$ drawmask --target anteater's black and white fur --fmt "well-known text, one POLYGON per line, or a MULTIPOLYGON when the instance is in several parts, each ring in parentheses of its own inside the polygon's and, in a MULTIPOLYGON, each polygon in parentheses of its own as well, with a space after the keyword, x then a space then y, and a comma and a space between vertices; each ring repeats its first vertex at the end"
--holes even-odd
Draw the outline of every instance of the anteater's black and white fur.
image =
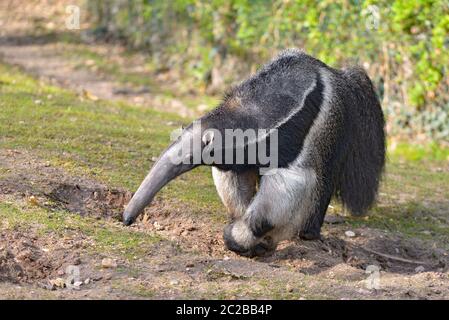
MULTIPOLYGON (((261 255, 273 250, 279 241, 292 238, 298 235, 305 239, 318 239, 327 208, 332 197, 337 196, 351 213, 357 215, 364 214, 375 200, 385 159, 384 119, 380 104, 372 84, 364 70, 357 67, 339 71, 298 50, 290 50, 283 52, 254 75, 231 90, 219 106, 201 119, 202 131, 212 128, 222 131, 227 128, 255 129, 260 128, 277 129, 279 142, 279 169, 272 175, 259 175, 258 164, 212 164, 213 177, 219 195, 231 216, 231 221, 224 231, 225 244, 231 250, 246 256, 261 255)), ((149 174, 126 209, 124 216, 125 223, 130 224, 164 184, 192 167, 177 168, 165 178, 157 177, 155 172, 149 174)), ((192 133, 187 129, 183 136, 191 137, 192 133)), ((159 171, 156 167, 166 168, 157 163, 152 171, 159 171)), ((185 138, 181 137, 177 144, 185 138)))

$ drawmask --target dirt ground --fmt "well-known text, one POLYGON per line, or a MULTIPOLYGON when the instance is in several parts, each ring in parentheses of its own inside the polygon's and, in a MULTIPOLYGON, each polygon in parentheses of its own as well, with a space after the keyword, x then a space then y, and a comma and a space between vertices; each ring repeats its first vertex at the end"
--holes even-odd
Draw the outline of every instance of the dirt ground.
MULTIPOLYGON (((121 226, 120 215, 131 194, 129 190, 112 188, 89 177, 77 176, 42 159, 30 150, 0 148, 0 203, 16 203, 34 205, 51 213, 61 210, 105 223, 104 228, 120 231, 126 230, 159 236, 160 240, 146 247, 142 255, 130 259, 124 252, 91 250, 95 242, 91 236, 69 227, 65 232, 41 232, 39 228, 9 227, 6 222, 0 223, 0 298, 103 299, 160 298, 166 299, 187 298, 272 298, 397 299, 449 299, 449 258, 447 250, 434 242, 407 238, 400 234, 367 227, 348 230, 345 217, 330 213, 323 228, 321 241, 288 241, 281 243, 276 252, 268 257, 252 259, 242 258, 224 249, 221 232, 225 225, 206 215, 198 216, 186 210, 174 209, 169 203, 161 201, 154 203, 135 226, 128 228, 121 226), (77 282, 70 279, 78 273, 77 282)), ((0 43, 0 55, 4 62, 20 66, 26 72, 72 90, 86 91, 103 99, 123 99, 129 102, 147 104, 155 99, 150 92, 120 93, 121 84, 87 70, 77 70, 55 49, 58 44, 41 42, 22 33, 30 18, 16 14, 16 20, 5 19, 6 9, 17 8, 12 1, 2 2, 0 8, 2 24, 0 43)), ((196 114, 180 104, 160 107, 189 117, 196 114)), ((63 10, 64 1, 43 1, 48 5, 58 4, 55 10, 63 10)))
MULTIPOLYGON (((241 258, 225 250, 221 238, 221 225, 205 217, 199 218, 184 212, 175 212, 160 202, 147 209, 145 216, 133 229, 150 231, 164 238, 140 259, 130 261, 120 256, 96 255, 87 250, 93 241, 87 236, 70 230, 61 241, 60 235, 50 233, 42 234, 32 229, 8 228, 2 230, 0 237, 0 298, 31 298, 38 297, 61 298, 144 298, 141 293, 123 289, 142 286, 151 288, 149 298, 207 297, 211 282, 217 283, 222 291, 236 291, 235 298, 254 298, 253 286, 259 289, 258 296, 268 298, 275 291, 282 297, 289 293, 300 298, 303 293, 299 288, 307 287, 305 297, 375 298, 449 299, 448 280, 448 252, 421 241, 406 239, 399 234, 366 228, 353 229, 355 237, 348 237, 345 233, 344 217, 331 215, 324 227, 322 239, 318 241, 290 241, 282 243, 272 256, 254 259, 241 258), (59 279, 68 279, 67 269, 71 265, 80 268, 82 286, 75 288, 61 288, 53 283, 59 279), (378 266, 380 283, 378 290, 369 288, 371 266, 378 266), (112 258, 119 267, 103 267, 103 258, 112 258), (264 292, 264 281, 272 282, 264 292)), ((102 184, 87 178, 73 176, 40 160, 26 151, 12 150, 0 150, 0 161, 2 169, 7 172, 0 180, 0 201, 29 201, 31 195, 38 205, 51 210, 64 209, 75 214, 88 215, 120 225, 119 215, 130 196, 129 191, 113 190, 102 184)))

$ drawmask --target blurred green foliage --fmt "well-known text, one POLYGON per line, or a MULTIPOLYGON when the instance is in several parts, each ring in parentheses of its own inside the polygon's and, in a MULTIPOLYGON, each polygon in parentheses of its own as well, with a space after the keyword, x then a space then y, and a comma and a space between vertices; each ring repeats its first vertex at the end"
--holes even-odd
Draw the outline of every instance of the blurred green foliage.
POLYGON ((219 84, 230 83, 241 79, 244 73, 253 70, 276 52, 287 47, 299 47, 334 67, 343 67, 352 64, 359 64, 364 66, 375 83, 389 119, 389 130, 391 134, 421 134, 438 140, 449 141, 449 81, 447 75, 449 64, 449 2, 444 0, 377 0, 316 1, 308 0, 206 0, 175 0, 167 1, 145 0, 101 0, 88 2, 89 11, 95 24, 97 34, 122 40, 132 47, 148 50, 154 64, 161 69, 178 68, 201 84, 210 85, 217 77, 223 79, 219 84))

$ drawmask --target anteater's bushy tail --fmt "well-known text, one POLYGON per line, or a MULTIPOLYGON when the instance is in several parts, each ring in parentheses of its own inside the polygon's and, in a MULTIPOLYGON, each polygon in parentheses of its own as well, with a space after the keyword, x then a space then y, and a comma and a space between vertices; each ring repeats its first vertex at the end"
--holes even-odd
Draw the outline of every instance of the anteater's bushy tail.
POLYGON ((348 135, 349 149, 346 160, 343 164, 337 189, 337 193, 342 201, 344 206, 354 215, 363 215, 371 205, 375 202, 380 180, 385 162, 385 143, 384 120, 383 113, 372 83, 364 70, 358 67, 348 69, 344 71, 350 86, 352 100, 352 104, 348 99, 349 123, 350 122, 348 135))

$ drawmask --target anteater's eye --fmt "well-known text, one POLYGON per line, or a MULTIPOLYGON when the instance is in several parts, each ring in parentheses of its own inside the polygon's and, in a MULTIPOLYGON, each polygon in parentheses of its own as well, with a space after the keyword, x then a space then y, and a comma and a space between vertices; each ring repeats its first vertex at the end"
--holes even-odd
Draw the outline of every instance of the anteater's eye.
POLYGON ((202 138, 202 142, 206 145, 210 144, 210 142, 212 142, 214 138, 214 132, 212 131, 206 131, 203 136, 202 138))

